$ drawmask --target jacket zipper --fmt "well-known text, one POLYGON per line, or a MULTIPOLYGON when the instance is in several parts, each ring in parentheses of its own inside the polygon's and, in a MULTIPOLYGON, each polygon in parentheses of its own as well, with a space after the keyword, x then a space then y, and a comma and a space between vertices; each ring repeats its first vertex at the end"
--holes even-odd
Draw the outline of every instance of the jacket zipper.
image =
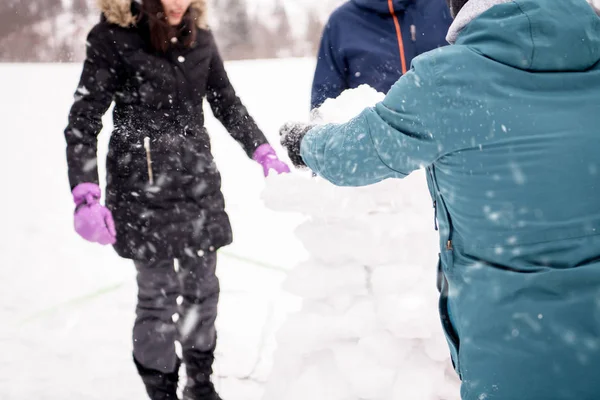
MULTIPOLYGON (((452 236, 452 224, 450 219, 448 215, 448 238, 446 242, 446 246, 445 247, 448 252, 454 250, 452 236)), ((431 168, 427 168, 427 171, 430 176, 433 189, 436 197, 439 192, 439 188, 432 169, 434 167, 429 167, 431 168)), ((438 230, 437 215, 437 198, 433 202, 434 212, 434 225, 436 230, 438 230)), ((442 207, 444 206, 442 203, 442 207)))
POLYGON ((437 200, 435 200, 433 201, 434 215, 434 225, 435 231, 438 231, 439 229, 437 219, 437 200))
POLYGON ((417 34, 416 27, 413 23, 410 27, 411 37, 413 42, 416 42, 417 38, 417 34))
MULTIPOLYGON (((436 231, 438 231, 439 230, 437 220, 437 200, 434 200, 433 202, 434 214, 434 226, 436 231)), ((453 250, 453 243, 451 239, 446 242, 446 250, 451 251, 449 250, 453 250)))
POLYGON ((392 0, 388 0, 389 10, 392 16, 394 23, 396 31, 399 48, 400 56, 401 60, 402 72, 403 76, 407 71, 407 67, 403 41, 400 23, 395 12, 392 0))
POLYGON ((146 152, 147 166, 149 184, 152 185, 154 184, 152 165, 151 151, 150 142, 150 138, 145 136, 144 141, 144 147, 146 152))

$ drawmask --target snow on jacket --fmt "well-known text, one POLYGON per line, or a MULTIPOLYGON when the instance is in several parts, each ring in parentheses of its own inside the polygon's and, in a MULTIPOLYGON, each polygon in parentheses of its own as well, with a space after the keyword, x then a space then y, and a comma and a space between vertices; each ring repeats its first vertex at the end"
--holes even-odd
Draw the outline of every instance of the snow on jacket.
POLYGON ((350 0, 332 13, 323 34, 312 89, 311 107, 316 108, 329 98, 336 98, 346 89, 355 88, 364 83, 385 94, 408 68, 413 58, 425 52, 447 44, 445 36, 452 20, 445 0, 350 0))
MULTIPOLYGON (((426 168, 439 224, 440 244, 440 310, 455 366, 462 379, 462 399, 592 400, 600 396, 600 285, 600 20, 585 0, 540 1, 536 0, 484 0, 494 5, 471 19, 456 36, 455 45, 433 51, 414 60, 411 71, 399 80, 380 104, 366 110, 346 124, 321 126, 308 132, 301 145, 302 158, 311 169, 337 185, 362 186, 390 178, 401 178, 422 167, 426 168)), ((470 0, 457 17, 457 24, 471 11, 483 0, 470 0)))
POLYGON ((150 45, 148 22, 138 3, 115 0, 102 0, 103 18, 90 32, 87 43, 87 56, 65 132, 70 183, 72 187, 84 182, 98 182, 96 154, 98 134, 102 127, 101 118, 114 99, 114 130, 111 136, 107 161, 107 187, 106 202, 115 219, 118 241, 115 247, 120 256, 139 260, 172 258, 202 250, 216 249, 233 241, 230 223, 224 209, 224 199, 220 189, 221 179, 211 153, 209 137, 204 127, 203 98, 207 98, 215 115, 251 157, 256 147, 268 142, 236 95, 228 78, 211 32, 204 28, 205 3, 198 0, 192 3, 199 15, 196 44, 190 48, 175 45, 165 54, 156 52, 150 45))

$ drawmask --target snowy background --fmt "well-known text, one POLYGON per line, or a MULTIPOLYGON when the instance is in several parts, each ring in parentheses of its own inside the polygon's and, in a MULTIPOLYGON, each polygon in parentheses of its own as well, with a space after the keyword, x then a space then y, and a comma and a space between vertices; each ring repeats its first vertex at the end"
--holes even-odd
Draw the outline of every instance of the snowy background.
MULTIPOLYGON (((422 174, 375 188, 375 192, 332 192, 332 186, 299 173, 265 182, 260 167, 248 159, 238 144, 231 139, 206 107, 208 128, 212 138, 214 155, 223 176, 223 189, 234 228, 235 244, 221 251, 218 270, 223 290, 218 320, 219 342, 215 381, 224 398, 244 400, 293 399, 299 385, 311 384, 318 392, 334 383, 323 376, 332 376, 349 396, 341 397, 330 392, 312 399, 449 400, 453 397, 411 397, 411 390, 440 384, 449 368, 436 312, 435 273, 435 238, 431 206, 422 174), (380 267, 369 301, 379 302, 376 308, 363 307, 333 328, 322 318, 312 318, 310 314, 329 302, 339 314, 365 292, 365 261, 368 267, 380 267), (315 341, 323 348, 337 349, 337 364, 326 363, 316 355, 315 341), (331 207, 342 199, 366 199, 369 206, 331 207), (384 384, 371 375, 361 375, 365 365, 375 366, 388 380, 384 384), (324 259, 329 270, 311 274, 324 259), (369 360, 363 357, 368 345, 373 351, 369 360), (349 366, 340 377, 339 365, 349 366), (342 244, 323 252, 324 246, 342 244), (331 232, 347 233, 336 238, 331 232), (300 369, 289 370, 290 363, 300 369)), ((131 360, 131 338, 136 293, 134 269, 130 261, 119 259, 112 249, 86 243, 72 231, 72 205, 67 179, 63 131, 81 66, 48 64, 0 64, 0 102, 4 139, 0 151, 0 170, 4 172, 0 202, 0 322, 0 396, 1 400, 49 399, 143 399, 145 395, 131 360)), ((308 120, 309 90, 315 63, 313 59, 288 59, 282 60, 233 62, 226 65, 234 85, 252 115, 281 154, 277 131, 284 122, 308 120)), ((106 150, 110 121, 108 115, 100 138, 101 166, 106 150)))
MULTIPOLYGON (((312 57, 316 54, 324 24, 334 8, 345 0, 207 0, 209 4, 209 24, 216 37, 222 56, 228 60, 285 58, 290 57, 312 57)), ((73 62, 82 61, 85 53, 85 37, 93 25, 99 21, 100 13, 96 5, 96 0, 44 0, 40 1, 2 0, 0 4, 0 62, 73 62)))

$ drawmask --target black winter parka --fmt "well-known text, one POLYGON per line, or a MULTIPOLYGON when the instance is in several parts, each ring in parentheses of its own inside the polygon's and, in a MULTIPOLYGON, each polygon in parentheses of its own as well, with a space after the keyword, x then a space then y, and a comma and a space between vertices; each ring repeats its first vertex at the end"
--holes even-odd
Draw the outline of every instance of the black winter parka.
POLYGON ((125 10, 116 6, 117 0, 104 0, 103 19, 90 31, 87 42, 87 55, 65 133, 70 184, 72 188, 84 182, 98 183, 97 160, 97 137, 102 127, 102 118, 114 100, 114 129, 111 136, 106 164, 107 168, 106 204, 113 214, 117 231, 116 251, 123 257, 139 260, 167 259, 193 255, 201 251, 213 251, 232 242, 232 233, 221 190, 221 179, 211 153, 209 137, 204 127, 203 101, 206 96, 215 115, 251 157, 255 149, 268 142, 237 96, 228 78, 211 32, 198 26, 195 44, 187 48, 175 41, 167 53, 156 52, 151 46, 147 19, 135 1, 125 10))

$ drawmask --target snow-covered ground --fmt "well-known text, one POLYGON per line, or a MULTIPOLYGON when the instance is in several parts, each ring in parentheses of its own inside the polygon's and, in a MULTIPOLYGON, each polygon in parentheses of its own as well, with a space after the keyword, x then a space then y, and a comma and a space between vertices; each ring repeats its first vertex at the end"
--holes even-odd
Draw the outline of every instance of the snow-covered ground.
MULTIPOLYGON (((111 249, 87 243, 77 237, 72 228, 72 203, 67 182, 63 131, 80 70, 80 65, 0 65, 0 104, 3 133, 0 155, 1 187, 0 210, 0 396, 2 400, 98 399, 125 400, 146 398, 131 361, 131 333, 136 293, 133 267, 130 261, 119 259, 111 249)), ((213 141, 213 151, 223 177, 223 187, 234 230, 235 244, 221 251, 218 272, 223 290, 218 322, 219 342, 216 384, 225 399, 260 400, 272 367, 276 332, 289 314, 300 309, 300 300, 283 290, 285 273, 309 257, 293 230, 307 218, 298 212, 280 212, 269 210, 260 198, 266 186, 260 167, 246 158, 242 150, 213 118, 207 108, 207 125, 213 141)), ((230 63, 227 67, 239 95, 277 149, 282 153, 278 140, 278 128, 286 121, 308 120, 309 97, 314 61, 305 59, 230 63)), ((432 226, 433 214, 417 212, 409 224, 432 226)), ((100 136, 101 162, 105 152, 109 129, 100 136)), ((435 254, 426 254, 422 261, 427 264, 435 254)), ((105 125, 110 128, 110 120, 107 116, 105 125)))

